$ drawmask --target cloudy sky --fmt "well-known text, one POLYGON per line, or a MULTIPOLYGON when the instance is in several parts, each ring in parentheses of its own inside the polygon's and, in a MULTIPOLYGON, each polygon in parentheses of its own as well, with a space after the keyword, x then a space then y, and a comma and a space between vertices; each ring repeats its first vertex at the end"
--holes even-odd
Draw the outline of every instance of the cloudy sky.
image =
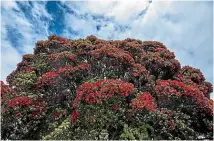
POLYGON ((213 2, 195 1, 188 2, 184 1, 180 2, 162 1, 143 1, 126 0, 122 1, 85 1, 79 2, 75 1, 41 2, 33 2, 21 1, 23 2, 6 1, 1 3, 1 80, 5 80, 6 76, 16 68, 16 64, 21 61, 22 55, 28 53, 33 53, 33 49, 36 41, 46 39, 48 35, 55 33, 61 36, 74 39, 87 36, 92 34, 104 39, 124 39, 128 37, 144 40, 156 40, 162 42, 172 51, 176 53, 176 58, 180 61, 182 65, 189 65, 200 69, 204 74, 208 81, 213 82, 213 26, 213 2))

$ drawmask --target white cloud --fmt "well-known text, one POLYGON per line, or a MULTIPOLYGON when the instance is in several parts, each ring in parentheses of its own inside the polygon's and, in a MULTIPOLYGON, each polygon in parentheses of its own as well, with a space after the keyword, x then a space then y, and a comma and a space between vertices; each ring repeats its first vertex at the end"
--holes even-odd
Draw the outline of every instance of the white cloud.
POLYGON ((210 95, 210 99, 214 100, 214 96, 213 91, 210 95))
POLYGON ((111 11, 114 6, 117 2, 118 1, 110 1, 106 0, 108 1, 87 1, 84 6, 88 9, 88 11, 94 14, 105 14, 110 11, 111 11))
POLYGON ((115 27, 113 23, 108 23, 107 25, 101 28, 98 32, 98 36, 103 39, 107 39, 112 36, 114 36, 115 32, 113 31, 115 31, 115 27))
MULTIPOLYGON (((49 20, 51 20, 51 17, 47 12, 44 4, 40 3, 33 2, 33 6, 32 10, 31 19, 27 19, 25 14, 19 7, 16 2, 12 1, 6 1, 2 2, 2 8, 1 19, 2 17, 1 26, 1 67, 2 65, 1 74, 1 80, 5 81, 6 76, 10 73, 16 68, 16 64, 21 61, 21 56, 24 54, 29 53, 33 53, 33 49, 37 41, 40 40, 47 38, 48 32, 47 28, 48 28, 46 21, 42 21, 40 17, 45 17, 49 20), (16 33, 18 37, 17 41, 18 43, 17 45, 13 46, 11 41, 7 38, 12 34, 7 30, 8 28, 12 29, 12 32, 16 32, 16 33), (34 20, 35 21, 30 21, 30 20, 34 20)), ((19 3, 23 6, 30 6, 28 2, 21 2, 19 3)))
POLYGON ((7 10, 14 9, 18 9, 18 7, 15 1, 1 1, 1 3, 4 9, 5 8, 7 10))
POLYGON ((95 28, 93 23, 91 22, 86 21, 88 20, 82 19, 76 18, 76 17, 72 15, 73 16, 67 16, 70 18, 66 21, 70 22, 67 24, 72 27, 75 31, 79 31, 81 35, 86 36, 89 34, 94 34, 95 30, 94 32, 94 28, 95 28))
POLYGON ((148 7, 149 3, 149 1, 147 0, 142 1, 137 0, 139 1, 87 1, 85 4, 85 8, 88 9, 89 12, 96 14, 101 14, 107 17, 113 17, 115 21, 116 22, 120 24, 126 24, 136 17, 144 10, 148 7))
POLYGON ((19 61, 20 63, 21 58, 21 54, 20 53, 19 54, 17 50, 13 48, 11 44, 6 40, 2 40, 1 43, 1 52, 4 52, 2 53, 1 54, 1 76, 0 80, 4 80, 6 83, 5 79, 6 81, 6 76, 11 72, 15 69, 14 68, 19 61))

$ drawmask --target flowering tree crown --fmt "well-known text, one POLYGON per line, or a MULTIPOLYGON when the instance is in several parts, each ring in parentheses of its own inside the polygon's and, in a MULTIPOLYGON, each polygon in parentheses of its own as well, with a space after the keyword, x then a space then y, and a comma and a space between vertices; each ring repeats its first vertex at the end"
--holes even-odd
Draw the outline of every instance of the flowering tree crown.
POLYGON ((180 63, 175 57, 174 53, 169 51, 162 43, 155 41, 144 41, 128 38, 124 40, 102 40, 92 35, 82 39, 73 40, 51 34, 46 41, 38 41, 33 54, 27 54, 23 56, 22 61, 18 64, 16 68, 7 78, 8 85, 1 81, 1 110, 2 116, 1 121, 2 125, 1 130, 2 139, 55 139, 59 140, 76 139, 154 139, 198 139, 199 135, 212 140, 213 128, 213 102, 210 98, 210 93, 213 91, 212 84, 206 81, 200 70, 189 66, 181 67, 180 63))

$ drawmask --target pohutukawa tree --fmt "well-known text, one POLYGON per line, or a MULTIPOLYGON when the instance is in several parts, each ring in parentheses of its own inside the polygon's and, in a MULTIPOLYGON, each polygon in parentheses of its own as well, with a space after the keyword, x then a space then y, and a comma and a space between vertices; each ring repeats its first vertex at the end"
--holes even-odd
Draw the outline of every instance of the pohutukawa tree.
POLYGON ((200 70, 189 66, 181 67, 179 61, 175 59, 174 53, 169 51, 162 43, 154 41, 142 41, 134 39, 116 40, 101 40, 94 36, 89 36, 85 39, 72 40, 54 35, 50 35, 47 41, 38 41, 33 54, 26 54, 16 68, 7 78, 8 86, 1 81, 1 135, 2 139, 54 139, 58 140, 69 139, 160 139, 195 139, 202 137, 209 139, 213 139, 213 102, 210 98, 210 93, 213 91, 212 84, 206 81, 200 70))

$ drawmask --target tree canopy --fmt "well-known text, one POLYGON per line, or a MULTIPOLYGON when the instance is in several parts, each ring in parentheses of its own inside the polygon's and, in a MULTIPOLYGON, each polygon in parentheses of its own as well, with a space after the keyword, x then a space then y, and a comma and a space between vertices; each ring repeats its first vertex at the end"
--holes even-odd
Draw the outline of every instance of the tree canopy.
POLYGON ((204 76, 199 69, 188 66, 181 67, 180 63, 175 57, 174 53, 167 49, 167 47, 161 43, 156 41, 144 41, 128 38, 124 40, 103 40, 91 35, 83 39, 72 40, 55 35, 50 35, 47 40, 37 42, 33 54, 27 54, 23 56, 22 61, 18 64, 16 68, 7 78, 8 85, 1 81, 1 139, 40 139, 64 140, 72 139, 103 140, 136 139, 197 139, 201 136, 208 139, 213 139, 213 100, 209 98, 213 88, 211 83, 206 81, 204 76))

